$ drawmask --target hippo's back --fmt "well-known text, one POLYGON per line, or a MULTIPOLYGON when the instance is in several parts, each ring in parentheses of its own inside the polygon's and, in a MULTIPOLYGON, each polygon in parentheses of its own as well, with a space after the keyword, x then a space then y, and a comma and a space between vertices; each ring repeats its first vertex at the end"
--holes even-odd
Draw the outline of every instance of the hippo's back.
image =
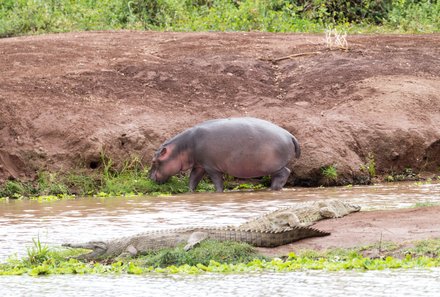
POLYGON ((268 175, 284 167, 299 149, 295 144, 297 140, 288 131, 274 124, 264 120, 248 117, 233 118, 210 120, 193 127, 195 148, 194 153, 197 162, 204 167, 211 168, 237 177, 246 178, 268 175))
POLYGON ((208 129, 212 132, 217 131, 224 131, 227 133, 243 133, 243 134, 256 132, 261 133, 271 133, 279 135, 292 136, 288 131, 268 121, 256 118, 250 117, 239 117, 235 118, 229 118, 209 120, 201 123, 194 128, 200 127, 208 129))

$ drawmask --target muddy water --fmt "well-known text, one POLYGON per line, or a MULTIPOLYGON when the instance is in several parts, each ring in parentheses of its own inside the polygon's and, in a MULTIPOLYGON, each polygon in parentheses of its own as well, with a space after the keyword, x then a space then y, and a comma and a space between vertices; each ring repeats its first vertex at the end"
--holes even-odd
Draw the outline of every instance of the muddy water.
POLYGON ((142 276, 57 276, 33 278, 29 277, 1 277, 0 282, 4 287, 3 297, 31 296, 35 297, 44 296, 94 296, 118 297, 123 296, 191 296, 195 297, 218 296, 299 296, 303 297, 316 296, 405 296, 419 297, 439 296, 440 288, 440 269, 431 270, 409 270, 358 272, 333 272, 311 271, 284 273, 268 273, 229 275, 207 274, 195 276, 183 276, 179 275, 163 276, 152 275, 142 276))
MULTIPOLYGON (((343 188, 286 189, 280 192, 262 192, 209 194, 200 193, 179 195, 174 197, 92 198, 40 203, 33 201, 0 201, 0 261, 4 261, 9 255, 16 254, 22 257, 26 252, 26 246, 31 246, 33 238, 39 237, 41 242, 53 246, 58 246, 64 242, 105 239, 138 233, 146 230, 203 225, 218 226, 236 224, 243 222, 251 217, 280 207, 292 205, 297 202, 312 200, 338 198, 360 204, 364 210, 373 209, 381 209, 412 206, 416 203, 440 203, 440 184, 418 185, 414 183, 401 183, 372 186, 343 188)), ((317 272, 308 272, 277 274, 268 273, 236 276, 213 275, 193 277, 121 276, 116 277, 106 276, 56 276, 44 278, 12 277, 0 277, 0 296, 66 296, 65 292, 71 292, 71 297, 79 287, 90 287, 83 296, 117 296, 128 293, 139 295, 145 291, 172 295, 176 292, 175 288, 184 295, 209 295, 213 288, 227 295, 263 296, 273 292, 281 296, 287 296, 296 291, 303 296, 319 296, 323 285, 337 294, 349 291, 356 293, 356 283, 363 291, 367 282, 370 296, 387 296, 391 289, 390 283, 394 291, 406 288, 414 293, 407 296, 422 296, 422 292, 440 292, 440 270, 428 273, 424 271, 409 271, 364 273, 350 272, 339 273, 317 272), (427 280, 418 282, 404 282, 405 278, 418 278, 427 280), (267 291, 260 290, 261 284, 267 282, 267 291), (331 285, 327 282, 332 279, 331 285)))

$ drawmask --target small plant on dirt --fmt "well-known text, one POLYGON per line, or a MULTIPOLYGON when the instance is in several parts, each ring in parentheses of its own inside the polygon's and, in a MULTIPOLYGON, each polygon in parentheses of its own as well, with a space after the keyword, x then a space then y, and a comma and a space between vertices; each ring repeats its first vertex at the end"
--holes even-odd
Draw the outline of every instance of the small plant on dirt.
POLYGON ((412 168, 406 167, 401 173, 397 173, 393 172, 385 177, 385 180, 389 182, 396 181, 409 181, 409 180, 413 181, 419 179, 419 176, 414 172, 412 168))
POLYGON ((56 195, 60 194, 60 195, 69 193, 69 189, 68 188, 59 177, 56 173, 40 172, 37 179, 38 185, 38 191, 40 195, 56 195))
POLYGON ((325 31, 325 37, 324 41, 327 48, 331 50, 334 49, 347 50, 349 49, 347 39, 347 34, 346 32, 342 33, 340 33, 335 29, 328 29, 326 30, 325 31))
POLYGON ((367 157, 367 161, 365 164, 361 164, 360 166, 360 170, 369 174, 370 178, 372 178, 376 177, 376 164, 375 159, 373 153, 370 152, 367 157))
POLYGON ((259 190, 264 189, 267 187, 262 184, 258 183, 257 184, 249 183, 241 183, 233 188, 233 190, 259 190))
POLYGON ((384 180, 387 182, 394 182, 395 181, 393 175, 388 175, 384 177, 384 180))
POLYGON ((336 181, 338 177, 338 174, 337 169, 335 165, 328 165, 330 166, 326 166, 322 168, 321 167, 321 172, 324 177, 330 181, 336 181))

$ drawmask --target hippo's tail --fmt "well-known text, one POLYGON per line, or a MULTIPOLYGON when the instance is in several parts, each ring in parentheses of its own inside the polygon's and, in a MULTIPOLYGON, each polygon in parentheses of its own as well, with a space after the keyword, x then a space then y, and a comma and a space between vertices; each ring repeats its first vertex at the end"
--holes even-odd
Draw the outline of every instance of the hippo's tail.
POLYGON ((301 151, 299 143, 297 139, 292 135, 292 141, 295 147, 295 157, 298 158, 300 157, 301 153, 301 151))

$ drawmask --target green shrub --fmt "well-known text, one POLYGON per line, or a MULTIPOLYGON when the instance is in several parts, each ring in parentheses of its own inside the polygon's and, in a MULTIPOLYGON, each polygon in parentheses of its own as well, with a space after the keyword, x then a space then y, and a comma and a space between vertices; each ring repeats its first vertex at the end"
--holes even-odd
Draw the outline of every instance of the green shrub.
POLYGON ((440 29, 440 1, 418 0, 401 0, 397 1, 393 1, 393 5, 383 24, 405 32, 438 32, 440 29))
POLYGON ((0 4, 0 37, 48 32, 59 32, 85 30, 129 29, 144 29, 184 31, 247 31, 254 30, 274 32, 322 32, 326 27, 342 26, 346 29, 353 28, 357 30, 363 26, 368 30, 371 25, 385 25, 391 29, 407 32, 438 32, 440 28, 440 2, 425 0, 344 0, 299 0, 295 1, 281 0, 262 0, 258 1, 248 0, 239 1, 233 0, 128 0, 80 0, 76 1, 64 0, 2 0, 0 4))
POLYGON ((17 181, 8 180, 2 185, 0 185, 0 198, 3 197, 18 198, 24 196, 28 196, 33 194, 37 192, 29 183, 24 183, 17 181))

